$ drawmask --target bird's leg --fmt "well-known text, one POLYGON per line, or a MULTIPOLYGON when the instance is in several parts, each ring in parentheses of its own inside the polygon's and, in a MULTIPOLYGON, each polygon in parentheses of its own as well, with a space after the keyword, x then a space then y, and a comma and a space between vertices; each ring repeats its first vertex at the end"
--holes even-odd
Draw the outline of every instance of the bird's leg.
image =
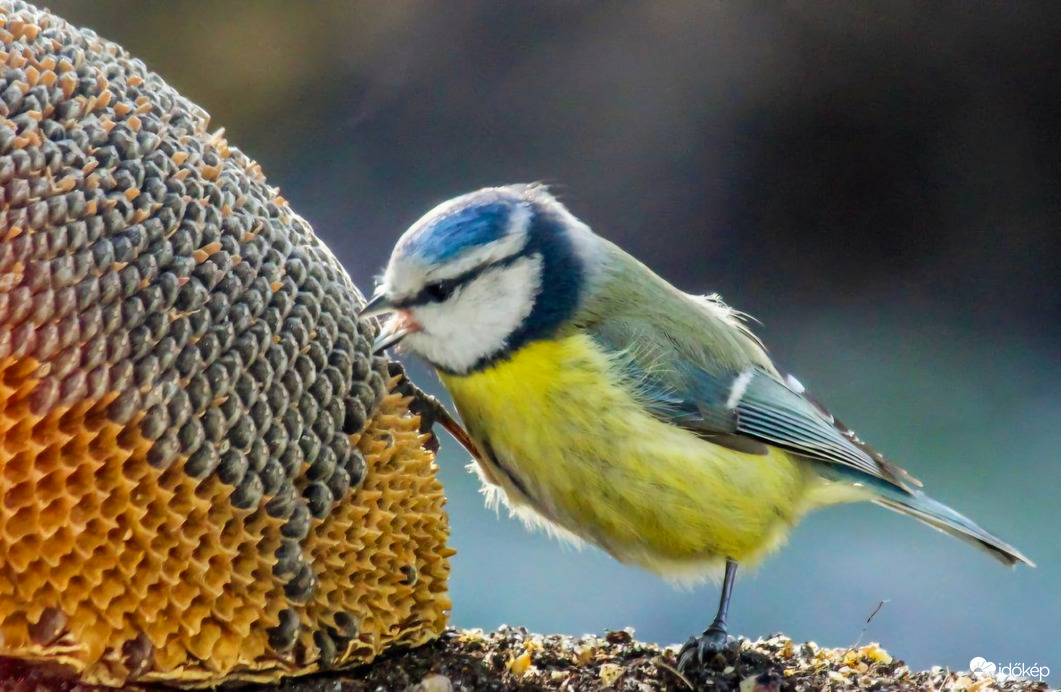
POLYGON ((426 445, 433 452, 438 452, 438 442, 434 435, 433 429, 435 424, 440 424, 477 460, 481 460, 481 455, 474 443, 460 424, 456 421, 439 400, 418 388, 407 376, 402 365, 396 361, 391 361, 388 365, 388 375, 401 378, 394 389, 401 394, 413 398, 409 405, 410 410, 421 418, 419 429, 421 433, 430 433, 434 439, 426 445))
POLYGON ((714 655, 724 651, 729 640, 726 621, 734 581, 738 565, 737 561, 728 558, 726 565, 724 580, 722 585, 720 601, 716 616, 710 626, 699 636, 691 637, 682 648, 678 656, 678 664, 679 670, 687 670, 694 664, 702 664, 708 656, 714 655))

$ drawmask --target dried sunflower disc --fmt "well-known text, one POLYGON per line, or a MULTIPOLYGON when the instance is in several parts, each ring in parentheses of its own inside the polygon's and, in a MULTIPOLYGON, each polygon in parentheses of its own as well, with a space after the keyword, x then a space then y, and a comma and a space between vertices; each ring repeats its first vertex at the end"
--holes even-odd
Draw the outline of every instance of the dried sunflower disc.
POLYGON ((420 644, 442 632, 448 607, 447 521, 433 459, 404 398, 391 393, 386 361, 370 354, 374 327, 353 317, 364 300, 338 261, 263 177, 258 166, 209 127, 209 117, 119 47, 20 1, 0 0, 0 656, 46 664, 84 681, 105 684, 146 681, 209 685, 228 679, 263 680, 370 660, 388 646, 420 644))

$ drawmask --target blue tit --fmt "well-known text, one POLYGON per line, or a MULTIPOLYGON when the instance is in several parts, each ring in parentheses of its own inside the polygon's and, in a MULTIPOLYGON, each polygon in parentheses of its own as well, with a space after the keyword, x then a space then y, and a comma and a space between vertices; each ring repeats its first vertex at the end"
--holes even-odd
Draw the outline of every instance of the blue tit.
POLYGON ((442 203, 399 238, 377 291, 360 315, 390 314, 376 346, 381 349, 398 343, 436 368, 477 450, 477 469, 490 496, 530 523, 598 545, 617 559, 684 582, 724 573, 720 605, 711 627, 685 645, 679 659, 683 667, 725 647, 729 598, 738 563, 753 563, 776 548, 809 509, 864 500, 910 516, 981 549, 1007 565, 1031 560, 969 519, 921 492, 920 482, 859 439, 806 392, 797 380, 780 372, 740 314, 714 296, 693 296, 677 289, 614 244, 594 233, 540 185, 513 185, 476 191, 442 203))

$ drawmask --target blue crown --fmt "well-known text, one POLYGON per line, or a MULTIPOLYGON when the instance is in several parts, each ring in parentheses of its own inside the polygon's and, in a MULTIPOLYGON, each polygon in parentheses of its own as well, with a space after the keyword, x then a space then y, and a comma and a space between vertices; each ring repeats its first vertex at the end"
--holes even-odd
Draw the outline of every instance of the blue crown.
POLYGON ((418 256, 433 264, 443 263, 463 254, 469 250, 503 238, 508 232, 512 213, 521 200, 510 192, 493 189, 475 192, 455 199, 435 218, 423 219, 421 228, 406 238, 402 250, 404 254, 418 256))

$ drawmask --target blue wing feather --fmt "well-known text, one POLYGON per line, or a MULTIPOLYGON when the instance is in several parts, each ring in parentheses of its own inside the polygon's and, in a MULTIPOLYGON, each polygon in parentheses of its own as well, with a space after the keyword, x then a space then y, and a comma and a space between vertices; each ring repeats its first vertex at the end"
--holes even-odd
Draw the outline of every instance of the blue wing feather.
POLYGON ((918 482, 864 443, 820 406, 801 391, 796 391, 774 374, 754 365, 742 370, 732 368, 713 373, 692 361, 680 361, 660 367, 644 357, 654 349, 639 351, 636 346, 614 344, 614 331, 594 333, 598 343, 610 352, 624 355, 619 359, 623 371, 652 414, 661 420, 694 432, 706 440, 730 447, 755 452, 755 445, 763 443, 782 448, 813 460, 872 477, 908 492, 918 482), (738 377, 751 370, 747 385, 733 407, 728 407, 730 393, 738 377))
POLYGON ((909 483, 917 483, 901 469, 887 461, 881 454, 864 444, 830 414, 800 392, 794 391, 784 382, 765 372, 755 372, 737 406, 738 431, 811 458, 848 466, 904 487, 909 483))

